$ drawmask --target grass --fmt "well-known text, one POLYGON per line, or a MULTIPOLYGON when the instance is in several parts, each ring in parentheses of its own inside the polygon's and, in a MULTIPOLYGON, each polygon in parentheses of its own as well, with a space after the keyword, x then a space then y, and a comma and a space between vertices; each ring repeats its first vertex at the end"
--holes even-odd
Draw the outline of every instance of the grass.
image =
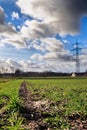
MULTIPOLYGON (((7 80, 7 82, 1 82, 2 81, 6 80, 4 79, 0 79, 0 118, 0 130, 22 130, 21 125, 23 125, 24 119, 21 114, 19 114, 20 107, 18 93, 19 88, 21 83, 25 80, 28 84, 28 88, 35 94, 35 93, 39 93, 42 97, 44 99, 52 100, 56 105, 51 106, 51 112, 47 114, 49 114, 50 115, 43 120, 48 123, 52 128, 52 130, 54 129, 57 130, 71 129, 71 125, 70 121, 72 118, 76 118, 73 116, 79 116, 80 121, 81 120, 83 120, 87 119, 87 79, 85 78, 57 78, 50 78, 46 79, 46 78, 35 79, 31 78, 33 79, 15 79, 7 80), (2 113, 6 113, 4 114, 2 116, 2 113)), ((46 114, 48 113, 43 112, 46 114)), ((28 128, 27 128, 28 130, 30 129, 28 128)))

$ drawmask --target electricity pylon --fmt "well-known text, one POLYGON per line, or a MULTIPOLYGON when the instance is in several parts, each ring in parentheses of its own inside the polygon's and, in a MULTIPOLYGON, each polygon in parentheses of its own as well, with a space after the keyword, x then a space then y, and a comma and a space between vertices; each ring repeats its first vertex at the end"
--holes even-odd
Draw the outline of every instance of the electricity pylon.
POLYGON ((79 73, 80 71, 80 58, 79 60, 80 50, 83 49, 79 47, 79 45, 78 41, 74 44, 75 46, 76 47, 72 50, 75 51, 75 56, 76 66, 75 64, 76 69, 76 73, 79 73))

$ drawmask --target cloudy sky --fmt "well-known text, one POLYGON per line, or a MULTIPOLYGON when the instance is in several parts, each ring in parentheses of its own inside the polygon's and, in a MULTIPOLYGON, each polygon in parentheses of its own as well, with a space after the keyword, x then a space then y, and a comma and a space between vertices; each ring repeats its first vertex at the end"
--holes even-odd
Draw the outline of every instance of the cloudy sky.
POLYGON ((71 72, 75 71, 75 51, 71 51, 74 50, 76 46, 73 44, 75 44, 77 40, 79 43, 79 47, 83 48, 79 51, 80 55, 79 57, 80 63, 80 70, 83 71, 87 70, 87 0, 0 0, 0 72, 13 72, 18 68, 23 71, 45 71, 66 72, 71 72))

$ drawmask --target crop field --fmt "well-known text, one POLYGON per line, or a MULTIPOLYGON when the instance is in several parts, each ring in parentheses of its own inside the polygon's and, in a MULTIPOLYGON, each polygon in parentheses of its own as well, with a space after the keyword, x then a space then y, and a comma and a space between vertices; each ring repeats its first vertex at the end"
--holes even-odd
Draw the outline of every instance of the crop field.
POLYGON ((76 78, 42 78, 34 79, 36 78, 28 79, 30 78, 22 79, 3 79, 5 78, 0 79, 0 130, 81 130, 87 130, 87 77, 81 78, 76 77, 76 78), (40 116, 33 111, 30 115, 28 110, 27 112, 24 107, 25 107, 24 102, 22 102, 19 96, 19 91, 21 83, 25 81, 26 83, 27 89, 28 89, 34 101, 38 102, 37 101, 41 102, 46 101, 45 107, 43 112, 39 109, 40 115, 40 116))

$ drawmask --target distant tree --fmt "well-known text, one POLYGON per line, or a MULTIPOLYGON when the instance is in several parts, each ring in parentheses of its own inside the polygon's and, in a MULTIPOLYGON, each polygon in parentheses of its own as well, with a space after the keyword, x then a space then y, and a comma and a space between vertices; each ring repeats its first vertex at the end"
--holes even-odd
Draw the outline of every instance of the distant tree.
POLYGON ((21 75, 21 73, 20 69, 16 69, 15 72, 15 76, 17 76, 17 77, 21 75))

